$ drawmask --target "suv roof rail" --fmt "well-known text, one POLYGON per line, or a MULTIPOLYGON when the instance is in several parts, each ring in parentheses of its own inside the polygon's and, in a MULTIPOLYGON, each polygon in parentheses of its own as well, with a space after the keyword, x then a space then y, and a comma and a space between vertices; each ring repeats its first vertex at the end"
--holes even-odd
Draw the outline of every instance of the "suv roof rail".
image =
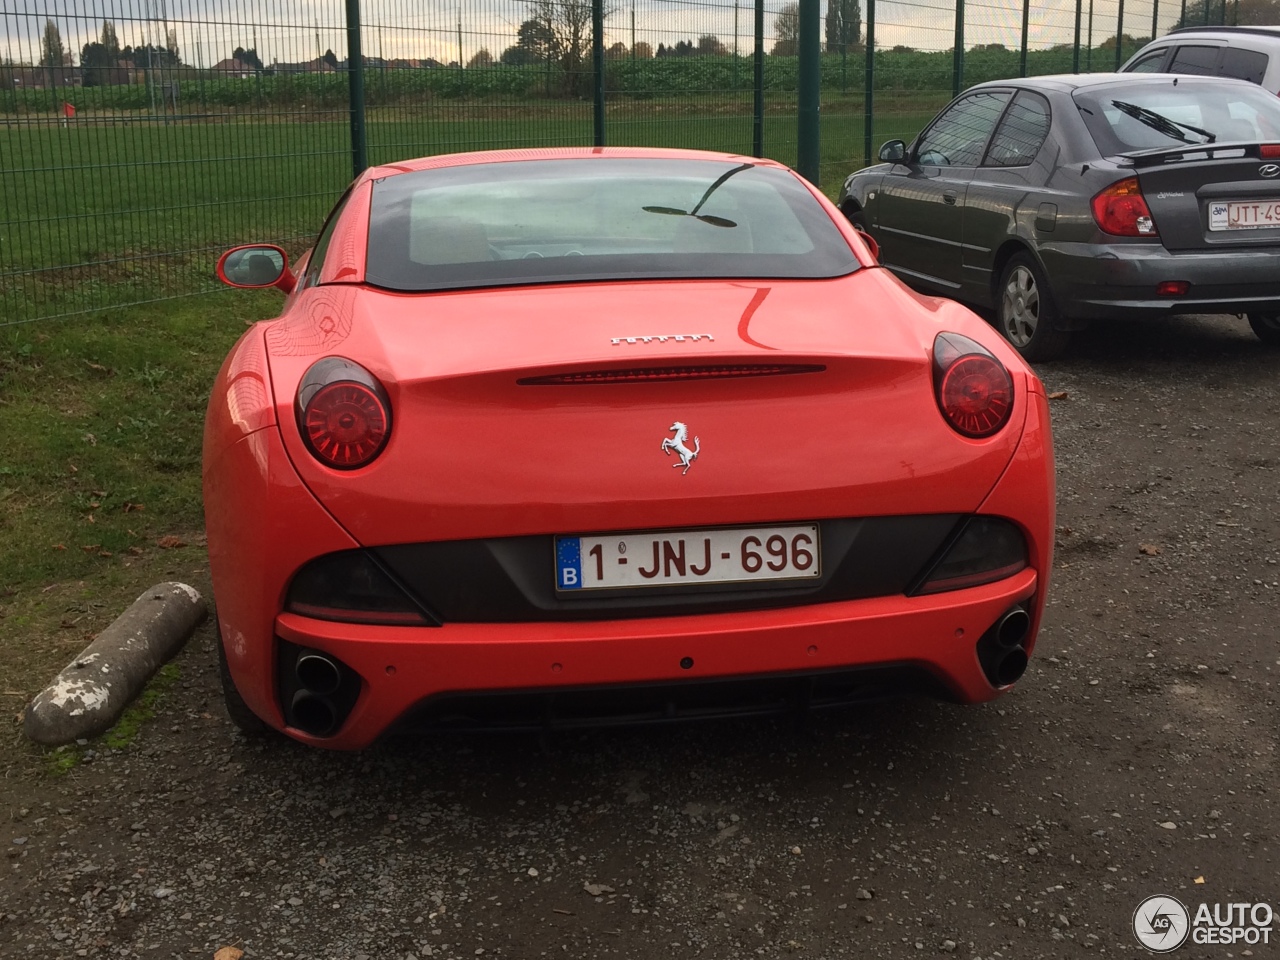
POLYGON ((1214 33, 1221 32, 1239 34, 1250 34, 1274 37, 1280 36, 1280 26, 1259 25, 1259 26, 1199 25, 1182 27, 1171 30, 1166 36, 1178 34, 1203 32, 1214 33))

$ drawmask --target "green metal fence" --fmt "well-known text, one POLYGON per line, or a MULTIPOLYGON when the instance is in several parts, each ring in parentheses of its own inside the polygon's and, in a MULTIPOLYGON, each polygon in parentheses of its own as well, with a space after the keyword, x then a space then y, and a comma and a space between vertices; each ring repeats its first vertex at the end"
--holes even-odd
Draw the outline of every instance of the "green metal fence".
POLYGON ((273 240, 296 252, 306 247, 332 201, 360 166, 427 154, 495 148, 593 144, 682 146, 764 155, 795 165, 830 192, 889 137, 908 138, 961 87, 983 80, 1027 74, 1112 69, 1146 40, 1180 23, 1232 22, 1230 0, 1084 0, 708 0, 248 0, 9 0, 0 11, 0 326, 209 291, 216 254, 234 243, 273 240))

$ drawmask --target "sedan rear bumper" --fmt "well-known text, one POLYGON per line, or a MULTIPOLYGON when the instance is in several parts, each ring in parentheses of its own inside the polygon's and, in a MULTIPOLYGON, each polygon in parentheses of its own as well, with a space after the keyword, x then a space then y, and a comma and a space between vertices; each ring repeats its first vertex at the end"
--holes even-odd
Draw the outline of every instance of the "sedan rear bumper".
POLYGON ((1241 249, 1201 252, 1171 252, 1157 244, 1109 244, 1062 243, 1041 245, 1039 250, 1059 308, 1066 319, 1157 319, 1178 314, 1201 313, 1280 313, 1280 254, 1273 249, 1241 249), (1190 286, 1183 296, 1158 296, 1157 285, 1167 281, 1186 281, 1190 286))
MULTIPOLYGON (((615 684, 678 684, 718 679, 792 675, 887 665, 911 667, 957 701, 973 703, 993 699, 1004 689, 989 682, 979 660, 978 641, 1017 604, 1032 607, 1030 620, 1038 623, 1037 572, 1030 568, 997 583, 927 597, 884 597, 777 610, 640 620, 506 624, 450 624, 437 628, 390 627, 326 622, 283 612, 276 618, 276 636, 289 644, 330 655, 359 676, 359 692, 349 714, 333 736, 313 737, 292 726, 287 731, 300 741, 336 749, 360 749, 432 699, 481 692, 578 690, 615 684)), ((1027 653, 1035 642, 1033 632, 1023 640, 1027 653)))

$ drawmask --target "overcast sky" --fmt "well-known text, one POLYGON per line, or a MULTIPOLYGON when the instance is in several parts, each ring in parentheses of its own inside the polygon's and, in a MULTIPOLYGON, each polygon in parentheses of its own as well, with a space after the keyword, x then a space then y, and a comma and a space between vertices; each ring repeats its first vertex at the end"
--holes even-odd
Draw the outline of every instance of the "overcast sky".
MULTIPOLYGON (((275 0, 234 4, 225 0, 0 0, 0 57, 38 62, 45 21, 52 18, 78 64, 82 45, 97 38, 103 20, 114 22, 121 45, 163 44, 167 28, 175 29, 183 62, 206 67, 230 56, 235 46, 256 47, 263 63, 305 61, 331 48, 340 60, 346 58, 345 6, 342 0, 275 0)), ((520 23, 532 14, 529 0, 362 0, 362 30, 365 55, 392 58, 434 58, 443 62, 469 59, 482 47, 497 56, 514 41, 520 23)), ((736 29, 739 53, 750 54, 753 8, 748 0, 735 7, 733 0, 607 0, 606 46, 620 41, 630 47, 633 38, 656 47, 713 33, 732 51, 736 29)), ((876 46, 884 48, 900 44, 924 50, 946 50, 954 44, 954 0, 878 0, 876 46)), ((966 2, 965 47, 994 42, 1015 48, 1020 44, 1022 0, 966 2)), ((1075 0, 1031 0, 1029 39, 1032 49, 1073 41, 1075 0)), ((1151 34, 1152 0, 1130 0, 1125 5, 1125 34, 1144 36, 1151 34)), ((1094 44, 1116 33, 1117 0, 1092 0, 1094 44)), ((1159 33, 1165 32, 1180 13, 1180 3, 1167 0, 1159 5, 1159 33)), ((786 0, 765 0, 766 49, 772 46, 775 14, 786 0)), ((1082 41, 1088 33, 1090 0, 1083 0, 1082 41)))

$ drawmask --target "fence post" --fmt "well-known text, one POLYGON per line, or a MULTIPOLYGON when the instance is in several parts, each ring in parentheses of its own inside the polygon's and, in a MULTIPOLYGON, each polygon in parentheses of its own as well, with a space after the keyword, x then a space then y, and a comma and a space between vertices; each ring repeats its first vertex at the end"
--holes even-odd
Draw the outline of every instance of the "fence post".
POLYGON ((605 146, 605 86, 603 28, 603 0, 592 0, 592 47, 594 102, 593 116, 594 146, 605 146))
POLYGON ((1118 8, 1115 57, 1115 70, 1118 72, 1122 62, 1124 0, 1119 0, 1118 8))
POLYGON ((755 0, 754 11, 754 69, 753 84, 754 92, 753 115, 753 157, 764 157, 763 137, 764 89, 764 9, 763 0, 755 0))
POLYGON ((1076 0, 1075 20, 1072 69, 1072 73, 1079 73, 1081 31, 1082 9, 1083 0, 1076 0))
POLYGON ((797 171, 815 186, 819 185, 820 141, 819 110, 820 106, 820 34, 821 12, 819 0, 799 0, 798 95, 797 152, 797 171))
POLYGON ((1089 0, 1089 8, 1088 12, 1085 45, 1085 72, 1092 72, 1092 62, 1095 0, 1089 0))
POLYGON ((1159 0, 1153 0, 1153 4, 1151 28, 1151 38, 1152 40, 1156 39, 1158 27, 1158 22, 1159 0))
POLYGON ((1023 0, 1023 6, 1021 28, 1020 65, 1020 76, 1027 77, 1027 59, 1028 49, 1030 0, 1023 0))
POLYGON ((952 93, 953 97, 958 96, 962 85, 964 54, 963 48, 964 40, 964 0, 956 0, 955 26, 954 32, 953 69, 953 85, 952 93))
POLYGON ((350 128, 353 170, 353 177, 358 177, 367 167, 367 146, 365 120, 363 61, 360 27, 360 11, 359 0, 346 0, 346 9, 348 44, 348 74, 350 109, 350 128))
POLYGON ((864 163, 868 166, 871 162, 874 134, 874 73, 875 51, 875 0, 866 0, 866 25, 864 107, 864 163))

